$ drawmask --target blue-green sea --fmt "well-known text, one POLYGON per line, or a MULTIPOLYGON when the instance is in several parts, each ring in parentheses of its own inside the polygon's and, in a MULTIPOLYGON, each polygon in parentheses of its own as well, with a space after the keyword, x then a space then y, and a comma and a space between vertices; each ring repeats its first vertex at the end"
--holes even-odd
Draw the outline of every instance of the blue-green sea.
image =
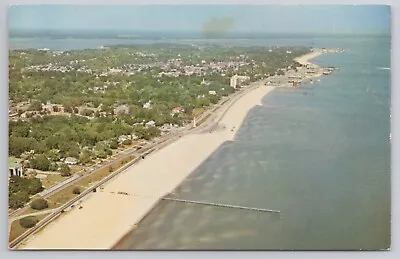
MULTIPOLYGON (((334 74, 320 78, 320 82, 304 85, 300 88, 278 88, 263 98, 263 105, 255 107, 249 113, 238 133, 236 141, 224 144, 187 178, 176 191, 177 198, 281 210, 281 215, 173 202, 163 200, 118 247, 125 249, 217 249, 332 250, 387 249, 390 245, 391 196, 390 191, 390 38, 356 38, 332 39, 313 40, 314 46, 344 48, 347 52, 319 57, 314 61, 324 66, 334 66, 340 68, 334 74)), ((309 45, 310 41, 300 39, 292 45, 309 45)))

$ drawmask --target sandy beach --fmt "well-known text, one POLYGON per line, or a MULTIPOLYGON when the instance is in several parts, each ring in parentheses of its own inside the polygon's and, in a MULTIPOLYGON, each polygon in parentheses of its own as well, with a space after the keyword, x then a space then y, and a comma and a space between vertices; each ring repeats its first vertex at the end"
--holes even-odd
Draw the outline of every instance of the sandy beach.
POLYGON ((304 65, 311 65, 317 66, 309 61, 324 53, 320 50, 316 50, 314 51, 299 57, 294 60, 304 65))
MULTIPOLYGON (((17 249, 109 249, 153 208, 162 197, 171 192, 193 171, 199 166, 222 144, 226 141, 234 140, 237 131, 240 127, 250 110, 257 105, 262 105, 261 101, 264 96, 274 89, 274 86, 265 86, 263 81, 253 83, 254 90, 249 91, 233 103, 217 111, 215 115, 218 125, 213 132, 198 132, 189 134, 153 153, 139 163, 130 167, 113 180, 105 185, 104 189, 92 194, 81 203, 82 209, 75 208, 66 213, 40 231, 23 242, 17 249), (118 194, 118 192, 125 192, 129 195, 118 194)), ((296 59, 299 63, 308 64, 308 60, 316 57, 323 52, 316 51, 296 59)))

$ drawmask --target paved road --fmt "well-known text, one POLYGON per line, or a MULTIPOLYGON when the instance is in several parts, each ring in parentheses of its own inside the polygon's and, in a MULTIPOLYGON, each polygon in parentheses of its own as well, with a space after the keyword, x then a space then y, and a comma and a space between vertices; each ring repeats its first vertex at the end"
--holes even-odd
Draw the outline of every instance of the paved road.
POLYGON ((25 217, 30 216, 35 216, 47 214, 51 213, 57 210, 57 208, 55 208, 53 209, 45 210, 32 213, 22 215, 14 217, 9 218, 9 223, 10 225, 13 221, 18 220, 25 217))

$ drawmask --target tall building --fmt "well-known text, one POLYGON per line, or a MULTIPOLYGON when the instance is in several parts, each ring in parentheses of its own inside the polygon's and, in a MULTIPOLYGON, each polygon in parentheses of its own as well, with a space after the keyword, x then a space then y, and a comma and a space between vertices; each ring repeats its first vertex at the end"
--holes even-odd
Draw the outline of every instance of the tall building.
POLYGON ((250 77, 248 76, 241 76, 235 75, 231 77, 230 82, 230 86, 234 88, 235 90, 238 87, 240 87, 247 83, 250 79, 250 77))

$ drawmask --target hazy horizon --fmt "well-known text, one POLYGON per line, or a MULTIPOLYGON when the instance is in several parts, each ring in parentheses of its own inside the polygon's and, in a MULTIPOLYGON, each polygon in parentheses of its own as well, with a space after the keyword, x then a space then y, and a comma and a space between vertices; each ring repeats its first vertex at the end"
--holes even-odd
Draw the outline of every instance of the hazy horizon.
POLYGON ((64 32, 69 31, 100 32, 151 32, 200 33, 210 36, 221 36, 241 33, 264 34, 274 34, 278 33, 297 34, 390 34, 391 24, 391 11, 389 6, 369 5, 319 5, 287 5, 283 6, 273 5, 256 6, 252 5, 133 5, 16 5, 9 8, 9 26, 10 32, 21 31, 49 31, 64 32))

